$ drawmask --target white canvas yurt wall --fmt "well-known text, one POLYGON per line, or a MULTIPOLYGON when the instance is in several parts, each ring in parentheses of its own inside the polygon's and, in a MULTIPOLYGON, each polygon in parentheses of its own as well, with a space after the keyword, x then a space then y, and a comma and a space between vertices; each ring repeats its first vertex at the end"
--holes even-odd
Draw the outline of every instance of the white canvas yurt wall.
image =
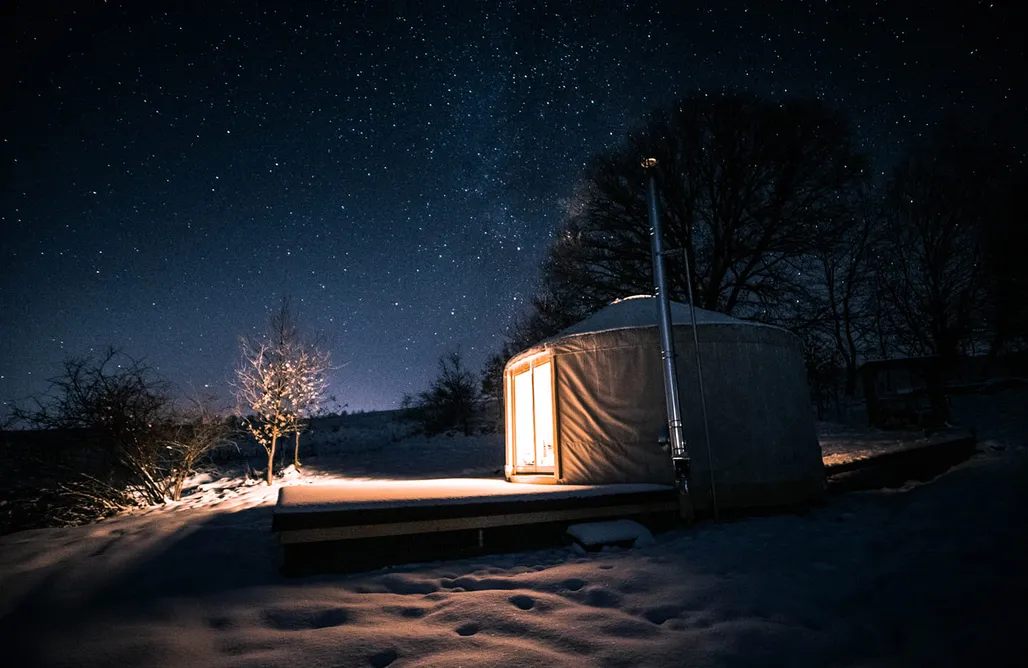
MULTIPOLYGON (((669 453, 659 443, 667 428, 657 311, 653 297, 636 297, 615 302, 580 323, 512 358, 505 368, 508 479, 516 481, 591 484, 646 482, 672 483, 674 477, 669 453)), ((694 504, 701 509, 710 503, 711 461, 718 503, 723 508, 792 504, 820 496, 824 487, 824 472, 810 405, 801 346, 795 336, 785 330, 699 309, 695 310, 711 442, 709 459, 705 441, 691 317, 687 305, 671 304, 684 429, 692 465, 690 488, 694 504)))

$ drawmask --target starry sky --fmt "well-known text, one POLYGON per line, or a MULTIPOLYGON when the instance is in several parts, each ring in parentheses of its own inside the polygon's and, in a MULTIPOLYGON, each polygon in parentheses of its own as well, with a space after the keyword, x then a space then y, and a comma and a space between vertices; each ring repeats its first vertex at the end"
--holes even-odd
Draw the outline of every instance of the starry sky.
POLYGON ((1011 3, 648 1, 510 1, 242 2, 17 2, 4 9, 0 171, 0 401, 43 390, 65 357, 93 354, 112 344, 150 363, 184 393, 213 390, 227 400, 239 334, 259 331, 283 295, 291 296, 304 328, 327 339, 335 360, 330 392, 352 410, 395 408, 404 393, 424 390, 442 353, 459 347, 473 370, 502 344, 504 332, 531 299, 541 260, 587 158, 616 145, 649 109, 695 91, 742 90, 775 99, 815 96, 849 113, 858 139, 879 171, 945 115, 970 115, 1011 129, 1024 124, 1025 50, 1011 3))

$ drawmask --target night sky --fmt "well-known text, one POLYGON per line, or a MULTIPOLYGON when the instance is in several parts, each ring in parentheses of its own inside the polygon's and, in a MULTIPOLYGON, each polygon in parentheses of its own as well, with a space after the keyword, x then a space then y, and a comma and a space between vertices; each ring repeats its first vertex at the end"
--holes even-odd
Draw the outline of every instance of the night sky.
POLYGON ((459 346, 476 371, 533 294, 539 263, 588 156, 617 144, 648 110, 689 92, 734 89, 774 98, 818 97, 848 112, 877 173, 947 114, 964 114, 1014 128, 1025 120, 1023 37, 1011 3, 811 2, 489 2, 218 2, 132 2, 18 3, 4 11, 0 204, 0 400, 16 399, 43 389, 63 359, 116 345, 152 364, 183 392, 211 389, 227 401, 239 334, 261 329, 282 296, 291 294, 303 325, 329 340, 336 364, 329 391, 352 409, 396 408, 403 393, 424 390, 442 353, 459 346))

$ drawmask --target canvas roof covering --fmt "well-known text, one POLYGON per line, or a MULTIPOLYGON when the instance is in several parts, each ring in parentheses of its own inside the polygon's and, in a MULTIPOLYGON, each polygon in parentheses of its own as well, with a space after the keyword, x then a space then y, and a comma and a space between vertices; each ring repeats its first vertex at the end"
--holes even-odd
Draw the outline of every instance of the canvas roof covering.
MULTIPOLYGON (((696 308, 697 329, 711 442, 709 457, 704 434, 701 398, 689 306, 673 302, 672 317, 684 430, 692 466, 689 489, 698 508, 709 504, 711 497, 711 464, 719 507, 740 507, 797 503, 822 494, 824 473, 806 381, 802 350, 797 337, 782 329, 696 308)), ((592 484, 639 482, 672 483, 674 478, 669 454, 657 441, 668 433, 656 302, 651 296, 616 301, 580 323, 510 359, 508 372, 531 357, 546 354, 554 361, 556 419, 559 483, 592 484)))

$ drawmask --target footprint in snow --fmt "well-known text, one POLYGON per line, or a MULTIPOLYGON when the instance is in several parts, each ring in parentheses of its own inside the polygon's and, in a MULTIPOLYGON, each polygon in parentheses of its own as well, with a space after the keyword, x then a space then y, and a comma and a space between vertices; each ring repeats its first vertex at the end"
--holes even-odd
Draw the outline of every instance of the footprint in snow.
POLYGON ((667 605, 654 608, 643 613, 643 617, 648 621, 656 625, 661 625, 669 619, 677 618, 683 612, 679 606, 667 605))
POLYGON ((507 599, 515 606, 522 610, 529 610, 533 608, 536 602, 530 596, 524 595, 516 595, 507 599))
POLYGON ((619 606, 621 602, 621 597, 617 594, 609 590, 601 588, 593 588, 587 592, 584 600, 585 604, 593 607, 612 608, 619 606))
POLYGON ((406 595, 413 594, 429 594, 438 590, 438 586, 429 582, 421 582, 407 579, 400 576, 392 575, 388 575, 381 578, 380 582, 386 589, 389 593, 406 595))
POLYGON ((231 627, 233 622, 227 617, 219 616, 210 618, 206 621, 209 627, 216 630, 223 630, 231 627))
POLYGON ((370 664, 375 668, 384 668, 394 662, 398 657, 398 653, 392 649, 388 649, 370 656, 369 659, 370 664))
POLYGON ((263 616, 266 626, 279 630, 299 630, 318 629, 344 625, 349 621, 348 611, 344 608, 332 608, 318 611, 273 609, 265 611, 263 616))
POLYGON ((622 619, 611 623, 605 624, 600 627, 603 636, 607 637, 640 639, 653 637, 659 633, 657 629, 651 624, 635 619, 622 619))
POLYGON ((480 629, 479 624, 472 622, 470 622, 457 628, 456 631, 459 635, 464 636, 468 636, 475 635, 480 629))
POLYGON ((582 589, 587 583, 583 580, 575 578, 571 578, 563 581, 563 587, 570 591, 578 591, 582 589))
POLYGON ((425 609, 416 607, 405 607, 400 610, 400 616, 411 619, 422 618, 429 612, 425 609))
POLYGON ((117 536, 112 539, 107 541, 97 549, 88 556, 92 557, 98 557, 104 555, 118 540, 117 536))

